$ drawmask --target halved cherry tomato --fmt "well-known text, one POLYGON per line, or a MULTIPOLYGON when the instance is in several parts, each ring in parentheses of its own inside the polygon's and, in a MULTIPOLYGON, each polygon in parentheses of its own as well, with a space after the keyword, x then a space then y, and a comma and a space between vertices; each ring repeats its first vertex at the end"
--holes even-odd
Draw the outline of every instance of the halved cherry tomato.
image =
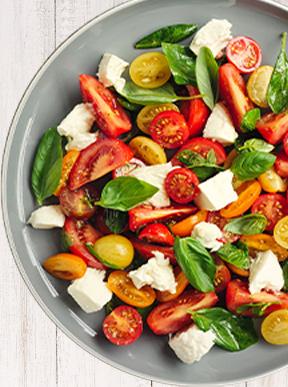
POLYGON ((141 131, 145 133, 145 134, 149 134, 149 128, 150 124, 155 117, 160 113, 166 110, 179 112, 179 108, 175 104, 171 103, 168 103, 164 104, 158 104, 148 105, 142 108, 138 114, 136 120, 137 125, 141 131))
POLYGON ((224 228, 228 221, 229 220, 223 217, 222 217, 219 211, 210 211, 209 213, 208 211, 207 221, 208 223, 212 223, 215 224, 222 230, 224 239, 228 242, 233 243, 239 239, 239 235, 234 234, 228 231, 224 231, 224 228))
POLYGON ((171 199, 177 203, 182 204, 186 204, 192 201, 200 192, 198 187, 199 183, 198 177, 194 172, 187 168, 176 168, 169 172, 166 177, 164 183, 165 188, 168 195, 171 199))
POLYGON ((286 200, 282 195, 278 194, 263 194, 256 200, 251 209, 251 213, 258 213, 262 214, 267 218, 268 222, 266 228, 267 231, 271 231, 279 220, 288 214, 288 204, 286 200))
POLYGON ((43 266, 45 270, 55 277, 60 279, 67 280, 72 280, 83 277, 85 273, 87 266, 83 259, 75 255, 66 253, 62 253, 50 257, 43 262, 43 266))
POLYGON ((271 168, 259 176, 258 179, 261 185, 263 190, 270 193, 282 192, 286 192, 288 184, 286 180, 284 180, 276 173, 274 168, 271 168))
POLYGON ((189 284, 189 282, 187 278, 184 273, 183 273, 179 267, 176 267, 174 270, 175 279, 177 284, 176 288, 176 292, 177 293, 173 294, 168 291, 158 291, 156 292, 157 296, 157 300, 160 302, 166 302, 171 301, 177 298, 182 294, 189 284))
POLYGON ((59 196, 60 193, 63 187, 64 188, 67 184, 67 183, 69 176, 71 170, 78 157, 80 152, 75 149, 71 149, 73 150, 68 151, 66 155, 64 156, 62 164, 62 168, 61 177, 57 188, 54 192, 54 196, 59 196))
POLYGON ((153 243, 157 243, 165 245, 172 246, 174 245, 174 238, 172 234, 166 225, 160 223, 156 223, 154 224, 150 224, 143 228, 138 237, 141 240, 148 241, 146 242, 153 243))
POLYGON ((142 333, 143 329, 143 323, 142 318, 137 310, 129 306, 125 305, 122 305, 115 308, 110 314, 106 316, 103 322, 103 332, 106 338, 112 343, 119 346, 128 345, 133 343, 139 338, 142 333))
POLYGON ((238 153, 236 150, 237 149, 232 149, 228 154, 226 159, 224 163, 224 168, 226 169, 230 168, 235 158, 237 157, 238 153))
POLYGON ((75 190, 80 187, 105 175, 115 169, 127 163, 133 156, 131 149, 122 141, 115 139, 103 139, 95 142, 86 148, 82 150, 71 170, 69 178, 69 187, 71 190, 75 190))
POLYGON ((222 260, 221 259, 217 257, 215 261, 216 266, 216 270, 214 280, 215 293, 219 293, 225 290, 228 284, 231 279, 231 275, 229 270, 222 260))
POLYGON ((220 96, 226 104, 232 116, 234 124, 237 129, 240 129, 243 118, 246 113, 253 108, 253 104, 249 99, 247 95, 246 87, 245 82, 240 73, 233 64, 227 63, 219 67, 219 84, 220 96))
POLYGON ((170 110, 159 113, 151 122, 149 128, 149 132, 153 140, 159 144, 164 148, 169 149, 173 149, 178 148, 183 145, 189 136, 189 130, 186 122, 182 114, 178 112, 170 110))
POLYGON ((108 286, 111 291, 122 301, 132 306, 143 308, 147 307, 153 304, 156 298, 156 294, 154 290, 149 286, 145 286, 138 290, 134 285, 132 281, 128 276, 127 272, 118 270, 120 271, 114 271, 109 275, 108 280, 108 286))
MULTIPOLYGON (((188 125, 189 130, 190 134, 190 137, 197 136, 201 135, 202 130, 203 130, 209 116, 210 111, 202 99, 203 98, 198 98, 188 101, 182 101, 181 103, 180 110, 184 117, 188 125)), ((195 87, 191 85, 186 86, 189 96, 200 95, 199 90, 195 87)))
POLYGON ((273 235, 276 242, 283 248, 288 249, 288 216, 286 216, 284 217, 278 221, 274 228, 273 235))
POLYGON ((195 212, 196 208, 191 206, 183 207, 176 207, 171 206, 171 207, 155 209, 149 206, 143 206, 141 207, 137 207, 129 211, 129 226, 130 230, 134 232, 142 226, 158 221, 165 220, 171 218, 177 218, 182 216, 189 215, 195 212))
POLYGON ((90 243, 94 244, 99 237, 101 237, 101 234, 89 224, 83 221, 73 219, 68 217, 65 221, 64 228, 64 236, 65 242, 68 246, 69 250, 74 254, 82 258, 88 266, 98 269, 105 269, 105 266, 100 262, 91 254, 89 252, 86 247, 86 243, 90 243))
POLYGON ((112 234, 111 230, 108 228, 105 222, 105 211, 103 208, 99 207, 97 210, 96 216, 91 219, 91 222, 94 227, 103 235, 107 235, 112 234))
POLYGON ((60 194, 59 199, 62 211, 66 216, 70 216, 74 217, 78 219, 88 219, 92 217, 96 211, 96 206, 94 206, 93 202, 99 199, 99 194, 97 189, 92 185, 79 188, 78 190, 72 191, 67 187, 63 188, 60 194))
POLYGON ((205 308, 211 307, 217 303, 218 299, 217 295, 213 292, 205 293, 201 293, 195 290, 191 290, 183 293, 176 299, 171 301, 160 304, 153 309, 148 316, 147 323, 150 329, 157 335, 164 335, 176 332, 188 325, 191 324, 191 314, 187 313, 187 311, 194 311, 205 308))
POLYGON ((283 146, 285 154, 288 156, 288 133, 287 131, 283 138, 283 146))
POLYGON ((232 39, 228 44, 226 49, 226 53, 228 61, 234 65, 235 65, 238 70, 243 73, 250 73, 260 66, 262 59, 262 51, 258 43, 254 40, 248 37, 244 36, 239 36, 232 39))
POLYGON ((135 169, 144 167, 145 165, 146 164, 139 159, 133 157, 131 160, 124 165, 116 169, 112 172, 112 175, 113 179, 122 176, 126 176, 128 175, 135 170, 135 169))
POLYGON ((192 231, 196 224, 197 224, 203 221, 206 221, 208 212, 205 210, 201 210, 196 213, 171 226, 171 231, 176 235, 181 237, 190 236, 192 231))
POLYGON ((148 260, 150 258, 154 256, 154 251, 158 251, 164 254, 165 258, 169 259, 171 264, 176 264, 176 258, 174 250, 174 248, 170 246, 164 246, 148 243, 131 236, 129 238, 134 247, 134 248, 139 255, 143 258, 148 260))
POLYGON ((226 306, 232 313, 250 317, 259 317, 256 313, 256 316, 250 308, 240 313, 238 308, 244 305, 255 303, 273 303, 265 310, 263 315, 268 315, 276 310, 288 308, 288 294, 282 292, 272 293, 264 290, 258 293, 251 295, 248 289, 248 284, 238 279, 229 282, 226 291, 226 306))
POLYGON ((239 216, 246 212, 250 208, 260 195, 261 191, 261 184, 256 180, 245 182, 236 190, 238 195, 238 199, 224 208, 220 210, 220 215, 226 218, 230 218, 239 216))
POLYGON ((136 157, 140 158, 144 163, 149 165, 162 164, 167 162, 167 158, 165 152, 161 146, 151 139, 143 136, 137 136, 130 141, 129 146, 134 153, 136 157))
POLYGON ((131 122, 125 111, 118 102, 114 94, 100 82, 95 78, 87 74, 83 74, 79 76, 80 86, 84 102, 92 103, 95 113, 97 126, 109 137, 117 137, 122 134, 131 130, 132 126, 131 122))
POLYGON ((256 128, 266 141, 274 145, 280 142, 288 130, 288 110, 284 112, 279 114, 272 113, 268 113, 262 116, 260 120, 258 120, 256 124, 256 128))
POLYGON ((284 178, 287 178, 288 176, 288 157, 283 151, 279 153, 278 152, 277 157, 274 166, 276 171, 278 175, 284 178))
POLYGON ((288 310, 283 309, 283 310, 274 311, 266 317, 262 323, 261 328, 261 332, 264 339, 269 343, 275 345, 288 345, 288 310))
POLYGON ((227 263, 228 268, 235 274, 243 277, 249 277, 249 270, 242 269, 230 263, 227 263))
POLYGON ((283 261, 287 259, 288 257, 288 251, 287 249, 280 246, 271 235, 265 234, 258 234, 254 235, 245 235, 241 236, 240 240, 246 244, 249 248, 249 252, 252 256, 254 251, 263 251, 272 250, 275 255, 277 255, 279 261, 283 261))
POLYGON ((265 108, 269 107, 267 100, 267 94, 268 88, 272 74, 274 69, 272 66, 265 65, 261 66, 251 74, 247 83, 247 90, 249 97, 252 101, 252 102, 261 107, 265 108))

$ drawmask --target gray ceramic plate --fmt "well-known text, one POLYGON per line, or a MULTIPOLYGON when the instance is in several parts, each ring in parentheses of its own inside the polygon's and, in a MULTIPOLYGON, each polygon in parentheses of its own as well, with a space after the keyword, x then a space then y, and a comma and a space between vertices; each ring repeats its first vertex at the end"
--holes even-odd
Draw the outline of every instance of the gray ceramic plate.
POLYGON ((274 3, 249 0, 149 0, 147 1, 131 1, 94 19, 69 38, 47 61, 33 79, 20 103, 12 123, 7 142, 4 158, 2 187, 4 219, 11 248, 17 264, 29 288, 39 303, 54 322, 70 337, 82 347, 100 359, 115 367, 142 377, 175 384, 210 383, 223 383, 255 377, 287 365, 288 361, 288 347, 272 347, 263 342, 245 351, 238 353, 231 353, 215 348, 199 363, 192 366, 183 365, 167 347, 167 337, 159 338, 146 331, 137 343, 126 348, 118 348, 110 344, 97 334, 101 327, 102 313, 88 315, 81 311, 66 293, 67 284, 53 279, 42 270, 41 263, 47 256, 59 251, 59 231, 36 231, 24 224, 35 206, 29 185, 32 158, 37 144, 41 136, 48 127, 55 126, 80 99, 78 80, 78 74, 86 72, 94 75, 99 60, 104 51, 109 51, 130 61, 140 52, 134 51, 132 45, 138 38, 160 26, 180 22, 186 23, 195 22, 201 25, 213 17, 229 19, 233 24, 233 33, 251 36, 261 44, 264 54, 263 63, 267 64, 274 60, 280 46, 279 34, 288 28, 288 11, 274 3))

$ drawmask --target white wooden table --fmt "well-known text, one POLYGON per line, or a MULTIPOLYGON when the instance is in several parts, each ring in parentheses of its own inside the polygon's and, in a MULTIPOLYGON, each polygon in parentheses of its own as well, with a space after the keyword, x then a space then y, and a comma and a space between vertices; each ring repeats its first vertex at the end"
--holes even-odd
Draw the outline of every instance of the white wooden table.
MULTIPOLYGON (((47 317, 30 294, 19 274, 12 258, 1 220, 0 225, 0 253, 1 257, 0 278, 0 386, 11 387, 93 387, 168 387, 161 384, 137 378, 119 371, 99 361, 84 351, 64 335, 47 317)), ((13 113, 26 86, 38 68, 52 51, 70 34, 88 20, 107 9, 124 1, 120 0, 1 0, 0 21, 0 151, 2 155, 6 135, 13 113)), ((247 387, 288 387, 288 369, 247 383, 247 387)), ((245 387, 245 382, 236 386, 245 387)), ((284 4, 288 4, 288 0, 281 0, 284 4)))

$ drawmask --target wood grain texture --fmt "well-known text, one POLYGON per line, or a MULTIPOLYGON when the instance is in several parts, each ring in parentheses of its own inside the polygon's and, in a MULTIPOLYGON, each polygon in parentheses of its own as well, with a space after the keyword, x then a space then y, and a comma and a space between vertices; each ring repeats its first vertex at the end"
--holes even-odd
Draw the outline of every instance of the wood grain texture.
MULTIPOLYGON (((0 222, 0 252, 5 270, 0 270, 0 348, 0 385, 7 387, 116 387, 169 387, 164 384, 143 380, 119 371, 99 361, 84 351, 59 331, 43 312, 32 297, 21 279, 14 263, 5 237, 2 222, 0 222)), ((1 0, 0 27, 0 44, 1 48, 0 65, 0 152, 2 152, 9 124, 17 104, 27 84, 35 72, 52 50, 81 25, 103 11, 124 2, 123 0, 1 0)), ((288 387, 288 368, 270 376, 235 385, 229 387, 288 387)), ((278 2, 288 5, 288 0, 282 0, 278 2)))

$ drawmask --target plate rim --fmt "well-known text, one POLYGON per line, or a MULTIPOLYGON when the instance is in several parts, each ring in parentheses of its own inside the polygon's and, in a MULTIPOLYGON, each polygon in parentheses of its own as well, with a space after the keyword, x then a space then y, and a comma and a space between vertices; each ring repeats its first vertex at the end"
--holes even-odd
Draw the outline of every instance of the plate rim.
MULTIPOLYGON (((135 371, 112 360, 100 354, 79 339, 55 316, 53 312, 43 301, 30 280, 23 266, 14 242, 14 239, 11 231, 9 218, 7 208, 7 200, 5 183, 7 178, 8 162, 12 143, 15 131, 19 118, 32 91, 37 84, 39 79, 52 62, 58 57, 65 48, 79 36, 93 25, 101 21, 123 9, 131 7, 136 4, 143 3, 150 0, 126 0, 126 1, 103 12, 98 14, 89 20, 74 31, 53 50, 34 74, 24 90, 13 115, 7 133, 4 146, 1 163, 1 207, 5 233, 13 259, 27 288, 42 310, 49 319, 67 336, 76 344, 81 348, 97 359, 103 362, 107 365, 111 366, 122 372, 147 380, 154 381, 171 385, 175 385, 175 381, 168 379, 152 376, 139 371, 135 371)), ((250 381, 260 377, 266 376, 283 369, 288 366, 288 359, 286 364, 247 378, 243 377, 227 379, 224 384, 238 383, 250 381)), ((288 15, 288 6, 271 0, 252 0, 251 3, 265 4, 274 8, 284 11, 288 15)), ((224 382, 198 382, 199 385, 212 386, 222 385, 224 382)), ((189 383, 176 381, 179 386, 194 386, 189 383)))

